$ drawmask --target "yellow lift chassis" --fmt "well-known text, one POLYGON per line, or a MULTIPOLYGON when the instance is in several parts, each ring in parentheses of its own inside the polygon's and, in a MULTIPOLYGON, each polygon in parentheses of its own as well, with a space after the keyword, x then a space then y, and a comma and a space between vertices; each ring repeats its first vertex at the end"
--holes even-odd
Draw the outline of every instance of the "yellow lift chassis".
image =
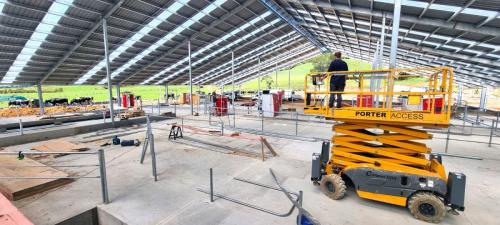
POLYGON ((305 79, 305 100, 304 113, 320 115, 341 123, 333 126, 335 134, 331 140, 332 146, 327 142, 323 143, 321 154, 313 153, 312 172, 312 182, 320 185, 323 192, 332 199, 339 199, 345 196, 346 183, 352 184, 360 197, 407 207, 413 216, 424 221, 437 223, 441 221, 448 206, 453 210, 464 211, 465 175, 451 172, 447 175, 440 156, 431 153, 431 149, 419 141, 433 138, 431 134, 416 128, 421 127, 449 127, 452 99, 453 72, 451 68, 421 68, 309 73, 305 79), (343 92, 330 91, 330 80, 331 76, 347 76, 347 86, 343 92), (407 79, 416 77, 425 84, 418 87, 403 86, 400 91, 394 91, 394 81, 407 79), (350 105, 345 105, 341 108, 328 108, 329 97, 341 93, 344 99, 352 100, 350 105))

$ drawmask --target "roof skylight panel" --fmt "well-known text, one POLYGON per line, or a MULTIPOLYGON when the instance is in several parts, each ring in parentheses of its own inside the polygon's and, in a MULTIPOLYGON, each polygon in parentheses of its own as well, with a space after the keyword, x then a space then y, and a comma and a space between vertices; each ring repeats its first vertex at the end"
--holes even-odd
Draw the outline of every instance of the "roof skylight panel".
MULTIPOLYGON (((466 14, 487 17, 492 17, 497 15, 496 11, 480 9, 470 8, 466 8, 460 13, 466 14)), ((462 7, 449 5, 440 4, 432 3, 429 8, 430 9, 450 12, 456 13, 454 12, 461 10, 462 7)), ((430 4, 426 2, 425 2, 410 0, 402 0, 402 5, 420 8, 426 8, 430 4)), ((389 4, 394 4, 394 0, 374 0, 377 2, 381 2, 389 4)))
MULTIPOLYGON (((278 42, 283 45, 286 45, 295 41, 298 36, 291 37, 290 35, 295 34, 295 32, 291 32, 280 39, 276 39, 246 53, 240 56, 235 59, 236 63, 235 66, 239 66, 245 62, 243 60, 247 61, 257 57, 273 50, 280 47, 277 44, 278 42), (287 38, 285 41, 281 39, 287 38)), ((231 69, 230 64, 232 62, 227 62, 212 69, 202 74, 193 80, 195 82, 205 81, 208 79, 212 79, 225 73, 231 69), (209 74, 212 76, 205 76, 209 74)))
MULTIPOLYGON (((193 58, 206 51, 218 44, 226 40, 247 28, 268 16, 272 13, 268 11, 263 14, 257 17, 237 28, 233 30, 229 33, 225 35, 221 38, 202 48, 191 54, 192 58, 193 58)), ((146 84, 160 76, 169 72, 174 69, 181 64, 179 60, 179 62, 170 66, 155 74, 141 83, 142 84, 146 84)), ((235 42, 240 42, 244 38, 241 38, 230 44, 226 45, 218 50, 220 52, 222 48, 224 50, 228 48, 233 46, 235 42)), ((168 79, 179 74, 180 69, 177 73, 174 73, 169 76, 165 78, 161 81, 168 79)), ((188 61, 190 58, 186 57, 180 61, 188 61)), ((180 70, 184 70, 189 67, 185 67, 180 70)), ((270 24, 265 25, 270 27, 270 24)), ((193 66, 197 64, 192 63, 193 66)))
MULTIPOLYGON (((144 51, 126 63, 122 66, 112 72, 111 77, 112 78, 116 77, 121 73, 149 54, 180 33, 188 28, 195 23, 200 21, 204 17, 209 14, 218 7, 223 4, 227 0, 217 0, 212 3, 186 21, 181 25, 156 42, 155 44, 149 47, 144 51)), ((104 79, 99 82, 101 84, 105 83, 108 79, 104 79)))
MULTIPOLYGON (((35 29, 29 40, 25 44, 23 48, 16 58, 16 59, 10 67, 3 78, 0 83, 10 83, 14 82, 19 75, 35 53, 40 47, 55 26, 56 26, 67 10, 72 4, 74 0, 57 0, 52 3, 47 12, 35 29)), ((0 8, 3 9, 5 3, 1 3, 0 8)))
MULTIPOLYGON (((175 13, 186 4, 187 4, 188 0, 178 0, 172 4, 160 14, 154 18, 148 23, 142 27, 139 31, 129 38, 117 48, 110 53, 109 57, 109 61, 111 62, 133 45, 138 42, 145 36, 155 28, 157 28, 160 24, 166 20, 175 13)), ((121 72, 142 58, 149 53, 153 49, 160 47, 164 42, 162 44, 161 40, 169 41, 165 39, 172 38, 168 35, 163 38, 149 46, 149 48, 137 55, 126 63, 117 69, 112 73, 112 78, 115 76, 117 71, 121 72)), ((76 84, 80 84, 84 83, 102 69, 106 66, 106 60, 102 59, 101 61, 84 74, 81 78, 77 80, 76 84)), ((107 80, 103 79, 102 84, 107 80)))
MULTIPOLYGON (((229 44, 228 44, 221 48, 215 51, 192 63, 192 67, 199 64, 220 53, 228 49, 229 49, 243 41, 249 39, 250 37, 255 35, 263 31, 269 27, 281 21, 279 20, 281 19, 276 19, 272 21, 244 36, 236 40, 229 44)), ((157 82, 156 84, 159 84, 170 78, 171 78, 179 74, 182 70, 186 70, 190 68, 188 67, 184 67, 184 68, 173 74, 157 82)))

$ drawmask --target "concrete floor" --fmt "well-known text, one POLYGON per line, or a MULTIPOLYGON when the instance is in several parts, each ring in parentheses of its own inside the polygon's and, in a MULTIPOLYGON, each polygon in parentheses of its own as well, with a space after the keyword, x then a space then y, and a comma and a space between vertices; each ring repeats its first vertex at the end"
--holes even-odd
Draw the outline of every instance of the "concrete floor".
MULTIPOLYGON (((141 147, 128 147, 110 146, 104 147, 106 157, 109 191, 111 203, 106 205, 102 204, 99 179, 79 179, 68 185, 15 202, 21 211, 37 225, 54 224, 97 206, 102 211, 123 224, 133 225, 174 224, 197 224, 202 225, 225 224, 295 224, 296 211, 289 217, 283 218, 274 216, 218 198, 213 204, 209 202, 209 196, 196 190, 198 188, 207 188, 209 183, 209 168, 214 168, 215 192, 280 212, 286 212, 291 204, 282 193, 236 181, 231 178, 239 177, 274 185, 268 169, 273 168, 286 189, 304 192, 304 207, 323 224, 427 224, 413 218, 405 208, 361 199, 350 189, 346 198, 338 201, 331 200, 322 194, 320 190, 310 182, 310 161, 312 152, 319 152, 321 143, 315 139, 327 139, 332 135, 331 125, 307 118, 301 118, 298 128, 299 137, 295 138, 295 122, 286 120, 265 121, 265 132, 285 133, 287 138, 269 136, 267 139, 280 155, 262 162, 259 158, 232 154, 229 150, 240 150, 260 152, 260 143, 229 138, 190 133, 186 128, 184 135, 189 138, 227 146, 227 152, 214 147, 194 146, 182 141, 168 141, 168 130, 173 122, 181 123, 180 119, 153 123, 157 156, 159 180, 154 183, 151 173, 151 162, 149 153, 143 165, 139 163, 141 147)), ((467 176, 466 211, 458 216, 448 214, 441 224, 498 224, 500 189, 496 188, 500 185, 500 145, 494 145, 490 149, 486 144, 452 141, 449 146, 449 153, 482 157, 483 161, 451 157, 444 157, 444 163, 448 171, 464 172, 467 176)), ((145 130, 143 126, 95 132, 64 138, 71 141, 84 141, 94 149, 99 149, 99 138, 117 134, 123 139, 143 139, 145 130)), ((50 165, 94 164, 98 162, 95 155, 70 155, 53 159, 47 157, 43 162, 50 165)), ((238 129, 261 129, 261 119, 251 115, 237 115, 236 124, 238 129)), ((436 153, 444 150, 446 134, 435 134, 435 139, 427 142, 436 153)), ((98 169, 86 167, 63 169, 73 175, 98 175, 98 169)), ((207 117, 186 117, 182 122, 187 125, 208 127, 207 117)), ((488 136, 467 136, 452 134, 455 139, 488 142, 488 136)), ((33 144, 7 147, 7 151, 25 150, 33 144)), ((227 119, 225 133, 232 132, 227 124, 232 123, 227 119)), ((466 133, 455 127, 453 133, 466 133)), ((180 109, 177 114, 182 114, 187 109, 180 109)), ((218 129, 219 124, 210 129, 218 129)), ((497 137, 493 142, 500 142, 497 137)))

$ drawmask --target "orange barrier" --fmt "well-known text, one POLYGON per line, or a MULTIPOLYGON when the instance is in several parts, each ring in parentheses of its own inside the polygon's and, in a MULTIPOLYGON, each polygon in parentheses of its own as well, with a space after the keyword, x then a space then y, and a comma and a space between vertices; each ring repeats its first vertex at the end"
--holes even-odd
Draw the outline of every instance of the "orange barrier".
POLYGON ((0 224, 5 225, 35 225, 21 213, 4 195, 0 194, 0 224))

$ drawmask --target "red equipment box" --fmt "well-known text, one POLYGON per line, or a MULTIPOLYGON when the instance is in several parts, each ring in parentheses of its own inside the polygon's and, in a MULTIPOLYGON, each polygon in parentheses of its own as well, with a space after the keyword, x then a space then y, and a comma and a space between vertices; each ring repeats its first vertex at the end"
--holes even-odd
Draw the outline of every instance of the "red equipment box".
MULTIPOLYGON (((434 110, 435 114, 439 114, 442 112, 443 104, 443 98, 441 97, 436 97, 435 100, 435 105, 434 110)), ((423 99, 423 109, 424 111, 432 109, 432 105, 433 105, 432 99, 423 99)))
POLYGON ((134 95, 130 93, 129 93, 126 92, 122 94, 122 107, 126 108, 129 107, 134 107, 135 103, 134 102, 134 95))
POLYGON ((215 111, 215 115, 220 116, 226 115, 228 111, 228 97, 218 96, 215 103, 216 103, 215 111))
POLYGON ((356 100, 357 107, 369 107, 373 107, 373 95, 357 95, 357 102, 356 100), (361 105, 362 103, 362 106, 361 105))

